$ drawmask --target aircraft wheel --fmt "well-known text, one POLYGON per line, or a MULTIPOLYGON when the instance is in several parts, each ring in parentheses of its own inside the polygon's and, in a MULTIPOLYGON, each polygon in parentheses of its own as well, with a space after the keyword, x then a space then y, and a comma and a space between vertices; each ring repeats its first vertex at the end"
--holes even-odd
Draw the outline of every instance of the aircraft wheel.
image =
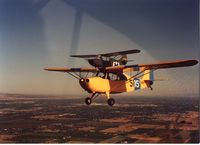
POLYGON ((108 105, 113 106, 115 104, 115 100, 113 98, 109 98, 111 99, 108 99, 108 105))
POLYGON ((85 103, 88 105, 90 105, 92 103, 92 99, 88 97, 85 99, 85 103))

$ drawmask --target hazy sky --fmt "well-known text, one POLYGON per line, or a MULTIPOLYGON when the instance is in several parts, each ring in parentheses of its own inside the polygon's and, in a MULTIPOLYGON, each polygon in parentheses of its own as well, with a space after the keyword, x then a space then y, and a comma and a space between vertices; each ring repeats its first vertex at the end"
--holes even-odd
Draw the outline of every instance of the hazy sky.
MULTIPOLYGON (((198 59, 199 49, 199 36, 198 32, 199 22, 199 5, 198 0, 0 0, 0 92, 5 93, 51 94, 71 94, 88 95, 81 88, 77 80, 66 74, 53 72, 47 72, 42 69, 46 67, 89 67, 86 61, 79 59, 69 59, 69 54, 86 54, 101 53, 125 50, 135 48, 141 49, 142 53, 138 54, 130 55, 129 58, 134 60, 133 64, 142 63, 154 63, 165 60, 190 59, 198 59)), ((141 90, 137 92, 128 93, 128 95, 167 96, 187 96, 189 95, 198 96, 199 92, 199 64, 193 67, 164 70, 158 70, 155 74, 155 78, 164 78, 168 81, 155 82, 153 91, 147 90, 141 90)))

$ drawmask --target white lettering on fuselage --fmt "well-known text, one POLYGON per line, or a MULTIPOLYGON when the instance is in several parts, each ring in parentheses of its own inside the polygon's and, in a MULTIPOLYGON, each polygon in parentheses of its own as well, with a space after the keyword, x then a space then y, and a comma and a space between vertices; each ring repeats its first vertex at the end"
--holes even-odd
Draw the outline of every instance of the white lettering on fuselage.
POLYGON ((113 61, 113 66, 119 66, 120 65, 118 61, 113 61))

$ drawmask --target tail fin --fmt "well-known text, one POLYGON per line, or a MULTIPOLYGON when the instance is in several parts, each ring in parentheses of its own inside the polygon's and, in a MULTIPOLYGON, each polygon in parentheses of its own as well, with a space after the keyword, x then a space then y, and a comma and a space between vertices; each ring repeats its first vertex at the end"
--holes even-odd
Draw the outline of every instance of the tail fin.
POLYGON ((143 77, 142 75, 140 82, 141 80, 141 89, 146 88, 150 88, 152 91, 152 87, 151 86, 153 85, 154 79, 154 74, 152 70, 145 70, 143 74, 143 77))

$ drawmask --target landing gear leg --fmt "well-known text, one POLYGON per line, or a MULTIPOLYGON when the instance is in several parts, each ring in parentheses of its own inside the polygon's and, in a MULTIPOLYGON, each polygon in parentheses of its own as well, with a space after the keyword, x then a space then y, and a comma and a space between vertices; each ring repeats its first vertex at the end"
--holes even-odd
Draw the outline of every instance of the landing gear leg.
POLYGON ((87 97, 85 100, 85 102, 88 106, 89 105, 92 103, 92 100, 96 94, 97 93, 93 93, 91 97, 87 97))
POLYGON ((112 98, 110 98, 110 96, 109 92, 106 92, 106 95, 108 99, 107 102, 109 106, 113 106, 115 104, 115 100, 112 98))

